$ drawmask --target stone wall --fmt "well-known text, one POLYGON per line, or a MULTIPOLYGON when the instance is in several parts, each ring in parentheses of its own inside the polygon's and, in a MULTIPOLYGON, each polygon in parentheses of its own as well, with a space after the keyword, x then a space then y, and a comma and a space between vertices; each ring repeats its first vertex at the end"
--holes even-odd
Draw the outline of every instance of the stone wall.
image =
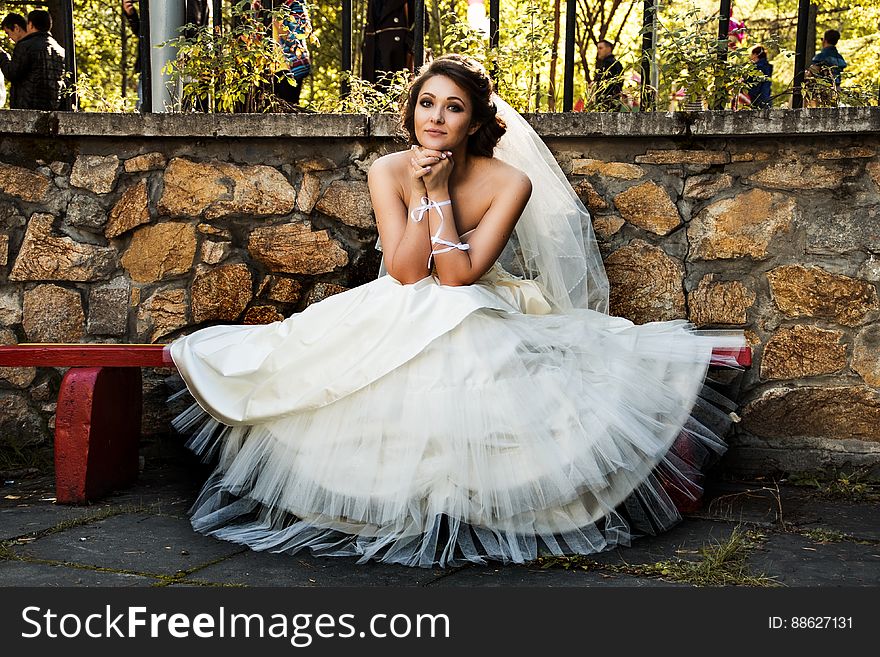
MULTIPOLYGON (((880 211, 880 109, 851 109, 657 115, 539 115, 531 118, 592 214, 612 285, 612 311, 638 322, 686 317, 702 328, 744 328, 755 353, 755 364, 725 388, 740 404, 738 424, 725 467, 760 475, 861 467, 880 476, 880 211)), ((399 148, 391 116, 135 116, 0 112, 0 342, 163 342, 212 322, 263 323, 278 320, 316 301, 374 278, 379 262, 365 173, 376 156, 399 148)), ((60 370, 0 367, 0 444, 49 445, 60 370)), ((167 432, 173 410, 164 400, 181 383, 171 370, 145 371, 145 435, 167 432)))

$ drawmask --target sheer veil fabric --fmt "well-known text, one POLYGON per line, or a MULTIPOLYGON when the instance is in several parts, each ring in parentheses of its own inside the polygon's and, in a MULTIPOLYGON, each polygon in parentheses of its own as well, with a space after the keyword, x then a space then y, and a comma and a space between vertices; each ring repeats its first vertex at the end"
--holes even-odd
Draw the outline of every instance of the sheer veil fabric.
POLYGON ((511 242, 521 276, 536 280, 544 289, 556 312, 566 312, 574 308, 588 308, 604 313, 608 313, 609 285, 603 263, 595 238, 589 213, 574 191, 549 149, 522 116, 497 95, 492 95, 500 116, 509 128, 495 149, 495 156, 525 172, 532 181, 533 193, 516 226, 515 237, 511 242))
POLYGON ((319 302, 285 320, 262 326, 213 326, 182 337, 171 344, 171 355, 196 402, 173 423, 190 437, 189 446, 217 464, 191 511, 195 530, 256 549, 293 553, 307 548, 319 556, 351 556, 421 567, 491 560, 525 562, 543 554, 587 554, 629 543, 634 536, 659 532, 681 519, 673 498, 697 495, 702 468, 721 453, 731 404, 703 385, 713 348, 742 346, 741 333, 700 333, 683 320, 638 325, 608 314, 608 283, 587 213, 547 148, 524 119, 498 97, 494 100, 509 129, 497 147, 497 157, 523 170, 532 180, 533 194, 501 259, 473 285, 448 288, 431 276, 406 286, 383 272, 376 280, 319 302))

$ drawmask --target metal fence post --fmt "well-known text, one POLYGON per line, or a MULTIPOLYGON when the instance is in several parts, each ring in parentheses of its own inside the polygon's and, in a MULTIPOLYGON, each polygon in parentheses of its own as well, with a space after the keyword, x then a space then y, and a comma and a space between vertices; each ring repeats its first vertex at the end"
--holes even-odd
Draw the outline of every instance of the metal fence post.
POLYGON ((341 65, 343 74, 340 91, 342 97, 348 96, 350 89, 350 85, 345 72, 351 73, 352 69, 352 51, 351 47, 352 37, 352 0, 342 0, 342 22, 341 65))
POLYGON ((573 103, 574 54, 575 40, 576 0, 566 0, 566 6, 564 68, 563 111, 568 112, 572 111, 573 103))
POLYGON ((654 63, 656 6, 656 0, 644 0, 643 9, 641 60, 641 87, 640 112, 653 111, 656 98, 656 91, 653 87, 653 67, 654 63))
POLYGON ((792 109, 798 109, 803 107, 803 87, 805 76, 808 27, 809 20, 810 6, 809 0, 799 0, 798 5, 796 40, 796 49, 794 65, 794 85, 792 101, 792 109))
POLYGON ((413 68, 415 74, 424 62, 424 38, 425 4, 424 0, 415 0, 414 11, 414 25, 413 68))
POLYGON ((723 74, 723 68, 728 58, 728 43, 731 9, 731 0, 720 0, 718 36, 718 67, 716 79, 715 91, 712 108, 718 110, 723 109, 725 101, 721 94, 719 89, 723 74))
POLYGON ((140 28, 138 38, 138 49, 141 63, 140 72, 141 102, 140 113, 153 113, 152 76, 152 55, 150 43, 151 36, 150 25, 150 0, 140 0, 139 5, 140 28))

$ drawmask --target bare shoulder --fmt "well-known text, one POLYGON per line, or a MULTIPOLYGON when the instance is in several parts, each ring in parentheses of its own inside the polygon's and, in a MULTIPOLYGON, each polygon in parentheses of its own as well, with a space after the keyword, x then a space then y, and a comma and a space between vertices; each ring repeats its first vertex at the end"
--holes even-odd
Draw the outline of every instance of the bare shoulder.
POLYGON ((495 158, 487 158, 488 166, 488 177, 492 184, 492 189, 496 190, 496 195, 501 194, 520 196, 524 196, 528 199, 532 190, 532 186, 531 181, 525 173, 516 167, 495 158))
POLYGON ((379 197, 396 198, 405 204, 407 196, 404 187, 404 183, 407 178, 410 159, 407 151, 400 151, 382 156, 376 159, 369 168, 367 175, 367 179, 374 205, 379 197))
POLYGON ((368 172, 368 177, 374 177, 378 176, 385 177, 395 177, 405 174, 407 166, 409 162, 408 150, 405 150, 387 154, 376 159, 372 164, 368 172))

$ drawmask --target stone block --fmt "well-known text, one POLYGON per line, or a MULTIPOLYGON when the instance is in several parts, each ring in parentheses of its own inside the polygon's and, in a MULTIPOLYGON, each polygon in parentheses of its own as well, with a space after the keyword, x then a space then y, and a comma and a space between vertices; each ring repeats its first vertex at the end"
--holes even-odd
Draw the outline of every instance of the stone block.
POLYGON ((105 235, 108 239, 116 237, 138 226, 149 222, 151 220, 146 180, 142 180, 125 191, 110 212, 110 217, 105 230, 105 235))
POLYGON ((315 207, 319 211, 339 220, 348 225, 360 228, 370 228, 375 229, 376 226, 369 189, 366 182, 354 180, 337 180, 332 183, 318 201, 315 207))
POLYGON ((42 284, 24 292, 23 315, 23 327, 29 341, 34 342, 65 343, 77 343, 83 338, 85 319, 80 293, 74 290, 70 290, 51 284, 42 284))
POLYGON ((196 238, 194 225, 183 223, 168 222, 142 227, 135 232, 128 248, 123 255, 121 261, 123 266, 134 281, 141 283, 150 283, 172 276, 186 273, 192 266, 196 250, 196 238))
POLYGON ((782 313, 791 318, 803 317, 826 318, 847 326, 854 326, 863 322, 869 313, 880 310, 880 305, 875 287, 867 281, 830 273, 817 266, 785 265, 771 270, 767 274, 773 300, 782 313))
POLYGON ((69 238, 54 235, 52 228, 54 219, 53 215, 37 213, 30 218, 22 245, 12 269, 10 280, 20 281, 45 280, 75 281, 82 282, 104 280, 110 276, 117 266, 117 254, 114 248, 79 243, 69 238))
POLYGON ((646 182, 627 189, 614 197, 614 203, 621 216, 627 221, 638 227, 658 235, 667 235, 681 224, 681 218, 674 203, 665 189, 653 182, 646 182))
POLYGON ((761 359, 760 376, 764 380, 796 379, 834 373, 843 370, 846 366, 846 346, 840 343, 844 332, 836 330, 828 330, 809 325, 798 325, 791 327, 785 327, 775 331, 765 345, 761 359))
POLYGON ((688 237, 691 247, 690 258, 701 260, 726 259, 744 257, 765 259, 771 241, 780 233, 790 231, 796 212, 796 202, 788 196, 756 189, 710 204, 694 217, 688 227, 688 237))
POLYGON ((348 264, 348 254, 337 241, 331 238, 326 230, 312 231, 310 222, 299 222, 258 228, 251 232, 248 243, 248 250, 252 257, 264 264, 270 271, 297 274, 316 274, 329 272, 348 264))
POLYGON ((96 194, 106 194, 113 191, 116 182, 119 166, 119 159, 115 154, 110 156, 90 155, 81 155, 76 158, 70 176, 70 185, 86 189, 96 194))
POLYGON ((252 277, 247 265, 240 263, 221 266, 199 272, 192 285, 192 314, 194 324, 212 320, 233 321, 239 317, 252 298, 252 277))
POLYGON ((635 241, 617 250, 606 259, 605 264, 611 286, 610 303, 611 314, 625 317, 638 324, 661 320, 684 318, 686 314, 683 287, 684 269, 682 263, 666 254, 663 250, 640 240, 635 241))
POLYGON ((701 279, 696 289, 691 292, 688 297, 689 302, 690 320, 698 326, 718 324, 735 325, 744 325, 747 321, 747 311, 755 303, 756 295, 739 281, 714 281, 715 275, 711 274, 701 279))

